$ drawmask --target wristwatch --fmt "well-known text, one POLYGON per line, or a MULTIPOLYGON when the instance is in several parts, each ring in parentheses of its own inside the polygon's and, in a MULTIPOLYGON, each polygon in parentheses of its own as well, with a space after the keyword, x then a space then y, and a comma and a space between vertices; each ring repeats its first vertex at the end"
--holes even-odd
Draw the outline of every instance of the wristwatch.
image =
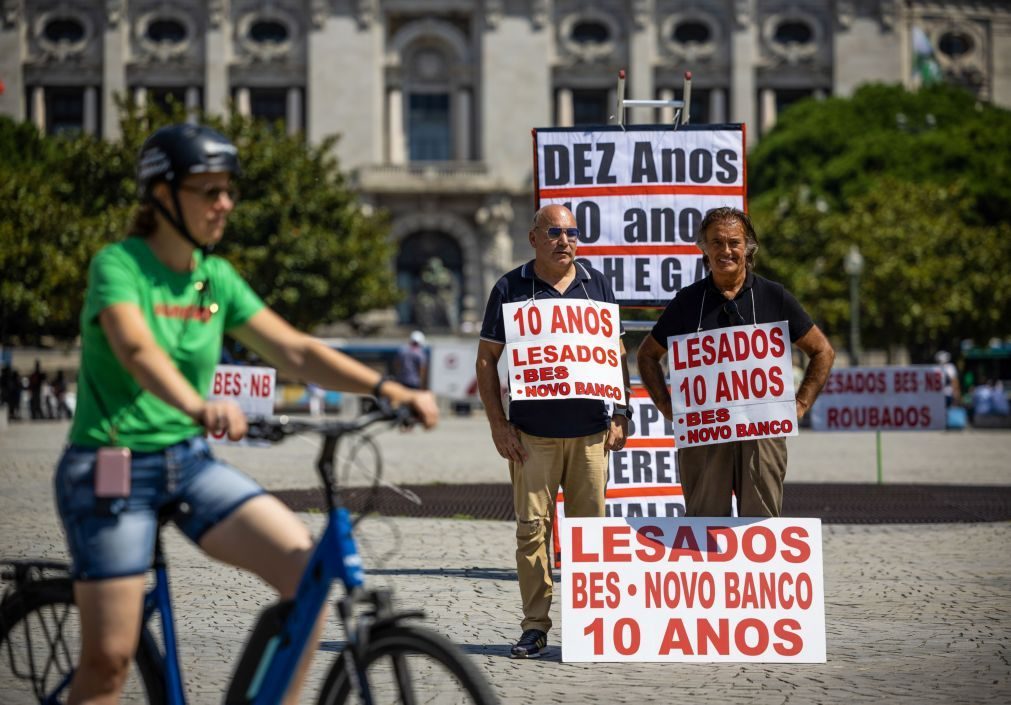
POLYGON ((612 416, 624 416, 631 421, 632 415, 632 410, 630 406, 615 404, 613 408, 613 412, 612 416))

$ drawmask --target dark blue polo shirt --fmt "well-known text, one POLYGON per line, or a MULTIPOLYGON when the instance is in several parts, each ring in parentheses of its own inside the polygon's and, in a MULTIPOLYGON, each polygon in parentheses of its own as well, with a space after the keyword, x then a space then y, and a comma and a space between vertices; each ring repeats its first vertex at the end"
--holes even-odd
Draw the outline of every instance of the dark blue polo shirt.
MULTIPOLYGON (((724 307, 726 300, 714 283, 711 272, 707 277, 681 290, 666 307, 652 330, 652 337, 666 349, 668 337, 696 332, 701 324, 701 330, 710 330, 734 325, 724 307)), ((741 289, 734 298, 738 309, 746 324, 788 321, 790 340, 795 342, 813 327, 814 322, 792 294, 780 284, 749 272, 741 289)))
MULTIPOLYGON (((577 274, 565 292, 561 293, 534 274, 533 260, 503 275, 492 289, 486 308, 481 334, 482 339, 501 344, 505 344, 505 335, 502 304, 526 301, 532 298, 543 300, 554 298, 587 299, 616 303, 613 291, 604 276, 584 262, 576 261, 577 274)), ((609 427, 609 414, 603 401, 583 399, 511 400, 509 407, 509 421, 525 433, 536 436, 554 438, 573 438, 600 432, 609 427)))

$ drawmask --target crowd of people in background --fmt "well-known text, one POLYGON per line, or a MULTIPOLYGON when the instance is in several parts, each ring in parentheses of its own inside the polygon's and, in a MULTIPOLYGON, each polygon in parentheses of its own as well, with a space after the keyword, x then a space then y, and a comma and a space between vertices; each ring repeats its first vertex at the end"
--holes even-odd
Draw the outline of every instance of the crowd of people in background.
POLYGON ((59 369, 51 378, 41 367, 41 363, 36 361, 33 371, 27 376, 22 375, 17 369, 8 364, 0 370, 0 406, 6 407, 7 420, 46 420, 69 419, 73 417, 73 409, 68 396, 68 383, 65 371, 59 369))

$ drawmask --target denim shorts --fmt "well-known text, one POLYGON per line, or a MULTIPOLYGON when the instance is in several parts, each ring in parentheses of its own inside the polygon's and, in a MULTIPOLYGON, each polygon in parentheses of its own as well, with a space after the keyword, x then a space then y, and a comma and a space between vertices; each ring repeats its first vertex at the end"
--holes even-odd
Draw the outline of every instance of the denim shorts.
POLYGON ((54 484, 57 506, 64 528, 72 561, 71 575, 76 580, 96 580, 142 574, 151 567, 158 524, 158 511, 168 507, 174 508, 170 518, 194 543, 198 543, 203 534, 248 500, 265 492, 256 482, 236 469, 214 458, 204 438, 197 436, 154 453, 132 453, 130 497, 96 498, 94 491, 94 471, 97 449, 71 445, 66 448, 57 467, 54 484))

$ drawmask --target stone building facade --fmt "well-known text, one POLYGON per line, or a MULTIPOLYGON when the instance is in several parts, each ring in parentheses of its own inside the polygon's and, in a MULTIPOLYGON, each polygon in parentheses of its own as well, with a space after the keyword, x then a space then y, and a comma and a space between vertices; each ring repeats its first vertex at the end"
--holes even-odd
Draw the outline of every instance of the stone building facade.
MULTIPOLYGON (((413 308, 411 295, 397 312, 402 324, 471 331, 480 317, 487 291, 500 274, 528 255, 526 235, 532 213, 531 126, 598 124, 614 120, 617 71, 628 70, 628 98, 680 98, 685 70, 692 71, 692 122, 746 122, 751 144, 775 123, 777 113, 798 98, 848 94, 865 81, 911 84, 914 27, 931 39, 943 72, 990 102, 1011 107, 1011 5, 1003 1, 845 0, 0 0, 0 113, 32 121, 49 133, 73 129, 115 138, 117 95, 139 103, 174 98, 193 110, 224 111, 232 100, 240 112, 282 121, 291 132, 303 131, 311 142, 339 132, 338 156, 361 192, 366 208, 385 208, 392 214, 398 282, 410 293, 436 289, 436 300, 449 302, 442 316, 413 308)), ((670 122, 670 109, 634 109, 625 122, 670 122)))

